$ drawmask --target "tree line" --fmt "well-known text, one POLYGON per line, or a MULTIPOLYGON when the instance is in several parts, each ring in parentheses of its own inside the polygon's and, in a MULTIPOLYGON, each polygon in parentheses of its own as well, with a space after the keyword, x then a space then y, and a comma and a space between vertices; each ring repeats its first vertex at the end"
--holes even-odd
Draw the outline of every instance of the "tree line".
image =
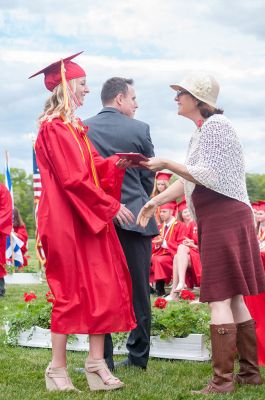
MULTIPOLYGON (((19 209, 22 218, 26 225, 29 237, 34 237, 35 233, 34 203, 33 198, 33 175, 31 174, 27 175, 24 169, 12 168, 10 170, 13 188, 15 206, 19 209)), ((251 202, 259 200, 265 200, 265 174, 246 174, 246 182, 249 196, 251 202)), ((4 180, 4 175, 0 173, 0 180, 3 184, 4 180)))

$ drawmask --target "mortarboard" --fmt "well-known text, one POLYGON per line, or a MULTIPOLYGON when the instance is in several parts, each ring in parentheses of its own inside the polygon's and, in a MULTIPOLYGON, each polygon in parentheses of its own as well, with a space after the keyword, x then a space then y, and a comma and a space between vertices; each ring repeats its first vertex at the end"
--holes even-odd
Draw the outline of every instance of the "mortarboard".
POLYGON ((177 203, 174 201, 170 202, 164 204, 160 206, 160 210, 167 210, 165 209, 172 210, 176 210, 177 206, 177 203))
POLYGON ((158 172, 157 172, 156 176, 156 180, 162 180, 169 181, 170 179, 173 174, 171 173, 160 171, 158 172))
POLYGON ((187 208, 187 204, 185 199, 183 200, 182 201, 178 203, 178 211, 180 212, 187 208))
POLYGON ((259 200, 250 204, 253 206, 251 207, 257 210, 260 210, 265 211, 265 201, 263 200, 259 200))
POLYGON ((58 85, 63 82, 64 77, 62 75, 62 69, 64 69, 65 76, 66 82, 72 79, 79 78, 86 76, 85 71, 77 64, 71 61, 74 58, 84 52, 82 51, 78 53, 53 63, 34 74, 29 77, 29 79, 43 73, 45 77, 44 80, 45 85, 48 90, 51 91, 58 85))

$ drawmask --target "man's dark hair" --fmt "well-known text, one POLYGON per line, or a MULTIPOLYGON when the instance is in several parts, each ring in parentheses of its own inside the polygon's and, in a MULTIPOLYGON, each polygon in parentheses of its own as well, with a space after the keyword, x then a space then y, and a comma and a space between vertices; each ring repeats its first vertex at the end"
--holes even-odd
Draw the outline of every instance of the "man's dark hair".
POLYGON ((133 79, 129 79, 117 77, 113 77, 113 78, 108 79, 104 84, 102 88, 101 95, 101 99, 103 106, 114 99, 119 93, 121 93, 125 96, 126 96, 128 91, 128 86, 126 85, 133 85, 133 79))

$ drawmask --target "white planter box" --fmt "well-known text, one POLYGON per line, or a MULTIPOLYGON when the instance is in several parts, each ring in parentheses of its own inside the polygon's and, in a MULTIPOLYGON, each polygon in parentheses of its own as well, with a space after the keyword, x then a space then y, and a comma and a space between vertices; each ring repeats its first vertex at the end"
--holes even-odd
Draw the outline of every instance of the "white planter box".
POLYGON ((16 272, 18 273, 8 274, 4 277, 4 279, 6 284, 37 284, 42 283, 41 274, 42 273, 28 273, 20 272, 22 273, 16 272))
MULTIPOLYGON (((205 345, 203 334, 191 334, 185 338, 174 338, 167 340, 163 340, 156 336, 152 336, 151 339, 150 356, 159 358, 191 360, 202 361, 206 361, 210 359, 209 352, 205 345)), ((18 344, 22 346, 34 347, 51 348, 51 337, 50 330, 37 327, 34 327, 20 334, 18 344)), ((67 344, 67 350, 84 351, 89 351, 88 335, 75 335, 78 340, 67 344)), ((124 354, 128 353, 125 343, 118 345, 114 348, 114 354, 124 354)))

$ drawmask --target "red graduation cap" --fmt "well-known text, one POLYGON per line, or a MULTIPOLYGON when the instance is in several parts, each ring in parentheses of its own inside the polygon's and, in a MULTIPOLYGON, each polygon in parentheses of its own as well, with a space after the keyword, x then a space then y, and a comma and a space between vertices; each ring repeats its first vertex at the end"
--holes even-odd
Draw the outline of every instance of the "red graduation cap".
POLYGON ((263 200, 259 200, 259 206, 261 210, 265 211, 265 201, 263 200))
POLYGON ((172 173, 162 172, 164 171, 160 171, 158 172, 157 172, 156 176, 156 180, 162 180, 169 181, 170 179, 173 174, 172 173))
POLYGON ((53 91, 54 88, 61 83, 63 79, 61 69, 63 64, 65 71, 65 78, 67 82, 72 79, 79 78, 86 76, 85 71, 77 64, 71 61, 74 58, 84 52, 82 51, 73 55, 55 62, 36 73, 29 77, 29 79, 43 73, 45 77, 44 81, 46 87, 49 91, 53 91))
POLYGON ((253 209, 265 211, 265 201, 263 200, 259 200, 255 202, 254 202, 251 204, 253 209))
POLYGON ((160 206, 160 210, 166 210, 164 209, 172 210, 176 210, 177 206, 177 203, 174 201, 166 203, 165 204, 160 206))
POLYGON ((183 201, 182 199, 182 201, 178 203, 178 211, 180 212, 187 208, 187 205, 185 197, 183 201))
POLYGON ((253 209, 258 210, 260 209, 259 203, 257 200, 256 202, 252 202, 251 205, 253 209))

